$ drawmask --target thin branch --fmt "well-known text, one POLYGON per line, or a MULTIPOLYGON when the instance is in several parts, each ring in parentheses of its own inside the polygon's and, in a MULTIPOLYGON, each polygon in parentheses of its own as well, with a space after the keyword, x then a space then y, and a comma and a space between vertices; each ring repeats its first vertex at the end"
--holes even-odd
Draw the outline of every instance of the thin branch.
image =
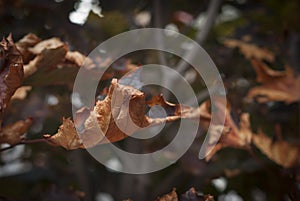
MULTIPOLYGON (((153 3, 153 13, 154 23, 154 27, 161 28, 163 28, 163 25, 161 20, 162 18, 161 13, 161 0, 154 0, 153 3)), ((167 65, 167 61, 165 55, 165 53, 161 51, 159 51, 158 54, 158 56, 160 64, 165 65, 167 65)), ((164 42, 162 36, 160 33, 160 32, 155 35, 156 39, 156 43, 161 46, 164 46, 164 42)))
MULTIPOLYGON (((209 33, 213 26, 217 17, 218 11, 221 5, 222 1, 223 0, 211 0, 207 11, 207 17, 204 26, 197 32, 195 41, 199 44, 201 45, 207 38, 209 34, 209 33)), ((186 61, 182 59, 175 68, 175 69, 178 73, 182 73, 183 72, 187 69, 189 65, 186 61)), ((185 57, 189 60, 191 60, 196 57, 197 53, 197 48, 198 47, 194 46, 187 52, 186 51, 185 57)), ((167 89, 169 86, 173 86, 176 81, 176 79, 168 79, 170 80, 165 80, 165 85, 167 89)), ((166 98, 168 98, 170 94, 166 92, 166 98)))
POLYGON ((2 152, 13 148, 20 145, 26 144, 30 144, 43 143, 47 143, 47 140, 42 138, 43 139, 36 139, 28 140, 24 140, 17 144, 13 145, 3 148, 0 149, 0 152, 2 152))
MULTIPOLYGON (((211 0, 208 8, 206 21, 203 27, 197 32, 195 41, 199 44, 201 45, 207 39, 208 35, 214 24, 220 7, 222 2, 222 0, 211 0)), ((180 73, 181 73, 185 70, 186 70, 189 64, 183 60, 182 59, 176 67, 176 71, 180 73)), ((188 51, 186 55, 188 59, 189 58, 194 58, 196 55, 196 47, 193 47, 192 49, 188 51)))

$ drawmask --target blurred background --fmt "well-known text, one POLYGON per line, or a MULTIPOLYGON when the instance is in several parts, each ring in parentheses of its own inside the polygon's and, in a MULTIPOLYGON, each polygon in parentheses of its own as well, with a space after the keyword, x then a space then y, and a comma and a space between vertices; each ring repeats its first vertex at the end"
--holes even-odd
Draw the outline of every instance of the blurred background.
MULTIPOLYGON (((72 0, 0 0, 0 32, 3 37, 12 32, 15 42, 28 33, 33 33, 43 39, 57 37, 68 44, 71 50, 76 50, 86 55, 103 41, 122 32, 143 27, 155 27, 171 29, 186 35, 200 43, 213 60, 223 77, 228 93, 228 98, 232 108, 233 120, 241 111, 250 112, 253 129, 261 128, 272 133, 276 124, 281 126, 282 133, 287 133, 288 140, 299 142, 300 126, 300 110, 299 103, 286 104, 282 102, 271 102, 263 104, 254 102, 248 102, 243 99, 250 87, 256 85, 256 76, 251 64, 237 49, 226 47, 223 41, 229 38, 250 42, 258 46, 268 48, 275 56, 275 62, 271 64, 273 69, 282 70, 286 62, 298 73, 300 69, 300 18, 299 14, 300 4, 298 0, 275 1, 271 0, 225 0, 221 2, 205 0, 72 0), (212 15, 208 9, 216 10, 212 15), (206 22, 211 19, 211 26, 206 22)), ((67 151, 62 148, 43 144, 21 145, 0 153, 0 200, 65 200, 108 201, 130 199, 138 201, 153 200, 158 196, 170 192, 174 186, 180 194, 193 187, 203 193, 213 195, 216 201, 234 201, 299 200, 299 168, 284 169, 270 160, 258 151, 254 150, 263 163, 260 162, 246 151, 230 148, 222 149, 209 163, 197 158, 205 132, 200 129, 194 144, 179 161, 165 169, 157 172, 143 175, 132 175, 115 172, 98 163, 84 150, 67 151)), ((56 84, 40 84, 37 79, 33 89, 25 100, 13 102, 5 121, 9 123, 22 118, 33 117, 34 123, 27 135, 30 139, 39 138, 45 133, 55 134, 64 117, 71 116, 71 102, 72 82, 66 85, 56 84)), ((148 150, 158 149, 171 141, 176 130, 177 122, 165 128, 159 136, 143 142, 129 138, 117 143, 126 150, 134 152, 142 152, 144 147, 148 150)), ((169 55, 162 56, 156 52, 149 51, 145 53, 135 53, 125 57, 135 64, 166 63, 170 66, 175 66, 179 60, 169 55)), ((181 72, 197 92, 205 87, 204 82, 189 68, 181 72)), ((120 166, 118 159, 111 159, 110 165, 116 167, 120 166)), ((109 82, 103 82, 102 86, 108 86, 109 82)))

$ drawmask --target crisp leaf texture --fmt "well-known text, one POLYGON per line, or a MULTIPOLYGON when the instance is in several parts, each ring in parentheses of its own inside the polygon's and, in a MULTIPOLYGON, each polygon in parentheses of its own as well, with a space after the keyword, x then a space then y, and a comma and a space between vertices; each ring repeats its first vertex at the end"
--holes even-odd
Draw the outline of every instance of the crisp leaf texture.
POLYGON ((269 68, 266 64, 261 61, 257 59, 252 59, 252 65, 256 71, 257 77, 257 81, 262 85, 251 88, 248 93, 247 98, 252 99, 256 99, 257 101, 262 103, 272 101, 281 101, 289 103, 295 102, 300 100, 300 93, 299 95, 300 87, 300 76, 295 74, 293 70, 288 66, 286 66, 285 71, 276 71, 269 68))
POLYGON ((7 143, 11 145, 14 145, 19 143, 24 139, 24 135, 28 130, 32 123, 32 119, 30 118, 27 119, 18 121, 10 125, 8 125, 2 128, 2 129, 0 132, 0 144, 3 143, 7 143))
POLYGON ((52 136, 48 135, 44 135, 44 136, 48 141, 48 142, 53 144, 54 145, 58 145, 63 147, 66 149, 70 150, 83 147, 82 144, 81 140, 79 139, 75 128, 73 122, 69 119, 63 119, 63 123, 58 130, 58 132, 56 135, 52 136))
POLYGON ((80 109, 76 114, 74 118, 74 122, 69 119, 64 119, 62 126, 59 128, 58 133, 52 136, 46 135, 46 139, 51 143, 69 149, 74 149, 94 146, 98 144, 102 144, 119 141, 131 135, 138 130, 149 126, 177 120, 181 118, 185 118, 196 119, 203 123, 201 119, 209 123, 210 117, 206 111, 206 107, 201 106, 197 108, 173 104, 163 100, 162 96, 154 97, 149 103, 149 107, 158 104, 164 106, 169 112, 169 116, 165 118, 151 118, 146 115, 145 116, 147 103, 146 103, 144 93, 132 87, 119 84, 116 79, 113 79, 110 86, 108 93, 105 99, 101 101, 97 101, 95 107, 91 110, 84 108, 80 109), (77 135, 75 127, 80 128, 77 135), (204 115, 201 114, 203 110, 204 115), (128 118, 129 115, 132 118, 128 118))
POLYGON ((17 89, 21 86, 23 79, 24 74, 23 69, 23 62, 22 57, 20 53, 15 46, 11 35, 10 35, 6 38, 8 39, 3 39, 0 43, 0 51, 1 55, 0 60, 1 60, 0 75, 0 119, 2 120, 4 114, 4 110, 6 109, 11 98, 17 89))
POLYGON ((272 160, 278 164, 286 168, 292 167, 298 163, 299 163, 299 156, 300 152, 299 145, 294 144, 290 144, 282 140, 279 140, 274 142, 260 130, 259 130, 258 134, 254 135, 253 136, 253 142, 259 150, 267 156, 272 160))
POLYGON ((234 39, 227 39, 224 41, 224 45, 230 48, 238 48, 243 55, 248 59, 257 58, 255 59, 265 60, 269 62, 274 62, 275 58, 274 54, 270 51, 264 48, 257 47, 256 45, 247 43, 246 42, 234 39))

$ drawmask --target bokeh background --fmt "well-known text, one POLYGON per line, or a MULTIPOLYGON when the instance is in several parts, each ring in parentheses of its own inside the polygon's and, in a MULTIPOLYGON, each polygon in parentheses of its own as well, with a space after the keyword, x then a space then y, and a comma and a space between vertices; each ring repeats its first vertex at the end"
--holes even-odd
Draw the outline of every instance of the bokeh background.
MULTIPOLYGON (((218 201, 234 201, 299 200, 299 182, 298 169, 284 169, 268 159, 258 151, 254 150, 263 164, 246 151, 229 148, 222 150, 209 163, 197 158, 205 132, 200 129, 194 144, 180 160, 166 169, 153 173, 142 175, 130 175, 111 171, 96 161, 84 150, 67 151, 61 148, 43 144, 21 145, 0 154, 0 200, 79 200, 78 195, 84 194, 83 201, 104 201, 123 200, 129 198, 137 201, 151 200, 170 191, 175 187, 180 194, 193 187, 206 194, 212 194, 218 201)), ((217 11, 214 23, 206 37, 201 40, 201 44, 213 60, 221 73, 228 91, 228 98, 231 104, 233 119, 237 118, 239 111, 250 112, 253 129, 260 127, 272 134, 276 125, 280 125, 283 133, 289 133, 288 140, 299 142, 300 126, 300 110, 299 103, 287 104, 279 102, 263 104, 243 100, 250 87, 255 85, 255 73, 249 61, 236 49, 225 47, 223 41, 227 38, 243 39, 259 46, 266 47, 276 55, 276 59, 271 68, 282 70, 286 62, 298 73, 300 69, 300 18, 299 14, 300 4, 297 0, 276 1, 270 0, 223 0, 217 11)), ((172 29, 195 39, 200 32, 206 29, 207 10, 211 1, 204 0, 78 0, 0 0, 0 32, 3 37, 12 32, 15 42, 28 33, 33 33, 43 39, 57 37, 68 43, 70 49, 79 51, 86 55, 103 41, 117 34, 133 29, 147 27, 156 27, 172 29)), ((71 115, 71 99, 72 85, 40 84, 37 79, 36 85, 25 100, 14 103, 5 121, 10 122, 30 116, 34 118, 34 123, 27 135, 29 139, 39 138, 46 133, 55 134, 63 118, 71 115)), ((172 140, 177 124, 173 123, 154 139, 143 142, 133 139, 127 139, 117 143, 127 151, 140 152, 144 149, 153 150, 163 146, 172 140)), ((125 57, 135 64, 161 63, 167 62, 169 66, 175 65, 179 60, 166 54, 163 58, 158 52, 149 51, 145 53, 135 53, 125 57)), ((182 73, 191 83, 195 90, 199 91, 206 87, 194 71, 187 69, 182 73)), ((112 159, 110 165, 117 167, 121 165, 118 159, 112 159)), ((99 85, 107 86, 109 82, 104 82, 99 85)))

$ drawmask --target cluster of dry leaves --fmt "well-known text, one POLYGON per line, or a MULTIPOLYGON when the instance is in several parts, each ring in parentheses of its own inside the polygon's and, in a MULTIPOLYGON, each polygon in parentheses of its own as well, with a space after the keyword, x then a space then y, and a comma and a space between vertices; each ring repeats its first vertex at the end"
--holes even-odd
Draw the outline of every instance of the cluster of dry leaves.
MULTIPOLYGON (((298 162, 299 146, 288 143, 282 140, 272 141, 261 129, 256 133, 252 131, 248 112, 240 115, 239 126, 230 115, 230 106, 225 107, 218 104, 218 100, 204 102, 197 108, 170 103, 163 99, 162 95, 154 96, 150 101, 146 101, 144 93, 132 87, 119 84, 116 79, 113 78, 105 99, 96 102, 94 108, 81 108, 76 114, 73 120, 69 118, 63 118, 63 122, 55 135, 44 134, 45 141, 52 145, 61 146, 69 150, 90 147, 100 144, 119 141, 131 135, 138 129, 167 122, 175 121, 181 118, 192 119, 199 122, 203 128, 207 129, 211 119, 211 104, 226 112, 225 125, 211 124, 210 142, 207 148, 207 160, 211 159, 216 152, 226 147, 231 147, 249 150, 253 144, 273 161, 286 168, 295 166, 298 162), (145 114, 146 107, 159 105, 166 109, 168 116, 164 118, 151 118, 145 114), (126 125, 128 120, 128 112, 135 126, 127 127, 125 131, 120 129, 118 125, 126 125), (83 128, 78 135, 76 127, 83 128), (221 132, 221 138, 217 141, 216 138, 221 132)), ((1 120, 0 143, 7 143, 11 145, 21 144, 25 141, 24 135, 29 128, 32 122, 31 118, 21 120, 9 125, 2 125, 2 121, 5 116, 5 111, 11 100, 18 99, 24 99, 29 90, 37 84, 35 80, 38 80, 40 85, 47 84, 70 84, 74 79, 78 70, 85 61, 92 72, 95 67, 105 67, 108 61, 101 60, 97 61, 90 61, 82 53, 69 51, 68 45, 57 38, 43 40, 32 34, 28 34, 14 45, 11 35, 1 41, 0 48, 1 57, 0 86, 0 110, 1 120)), ((274 55, 269 51, 243 41, 229 39, 224 42, 225 46, 232 48, 239 48, 242 54, 251 60, 252 65, 257 74, 257 81, 260 85, 251 88, 246 98, 263 103, 271 101, 283 101, 288 104, 299 101, 300 77, 287 65, 284 71, 276 71, 267 66, 263 61, 274 62, 274 55)), ((125 69, 105 72, 103 79, 108 79, 138 68, 137 66, 128 63, 125 69)))
POLYGON ((178 196, 175 190, 176 189, 171 190, 173 191, 167 194, 157 198, 156 201, 214 201, 214 200, 213 196, 209 195, 204 195, 200 193, 198 193, 193 187, 186 192, 179 197, 181 198, 178 198, 178 196))

